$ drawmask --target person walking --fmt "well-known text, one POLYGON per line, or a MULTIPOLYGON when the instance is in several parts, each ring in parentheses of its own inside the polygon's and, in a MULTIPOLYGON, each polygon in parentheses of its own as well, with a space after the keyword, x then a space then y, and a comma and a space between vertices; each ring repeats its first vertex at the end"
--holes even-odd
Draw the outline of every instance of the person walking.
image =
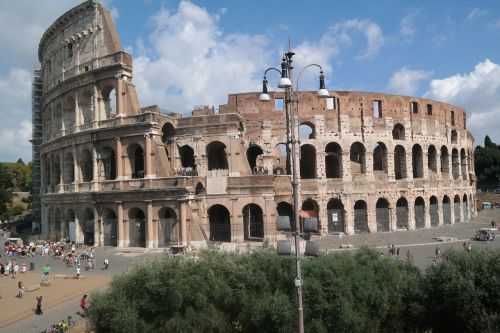
POLYGON ((48 264, 46 264, 43 268, 43 282, 46 283, 49 281, 50 268, 48 264))
POLYGON ((18 262, 16 262, 13 267, 12 279, 13 278, 15 279, 19 271, 19 265, 16 263, 18 262))
POLYGON ((17 297, 21 299, 22 299, 25 289, 23 284, 22 281, 19 281, 18 284, 18 292, 17 297))
POLYGON ((85 294, 80 301, 80 306, 82 310, 83 316, 88 316, 88 306, 87 295, 85 294))
POLYGON ((439 247, 436 247, 435 254, 436 258, 438 258, 439 260, 441 253, 441 251, 439 247))
POLYGON ((109 261, 107 257, 104 261, 104 270, 108 270, 109 266, 109 261))
POLYGON ((76 268, 76 279, 79 280, 81 271, 80 269, 80 265, 79 264, 76 268))
POLYGON ((44 314, 43 313, 42 308, 42 296, 40 295, 41 296, 37 296, 36 299, 37 300, 35 314, 40 315, 44 314))

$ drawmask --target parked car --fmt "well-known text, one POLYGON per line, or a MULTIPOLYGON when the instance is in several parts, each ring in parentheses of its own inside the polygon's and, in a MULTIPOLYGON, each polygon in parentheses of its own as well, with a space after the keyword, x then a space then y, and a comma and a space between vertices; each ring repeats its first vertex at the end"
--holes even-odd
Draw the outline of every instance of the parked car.
POLYGON ((482 228, 477 231, 475 236, 474 237, 475 240, 482 241, 493 241, 495 237, 495 231, 497 231, 497 229, 491 228, 482 228))

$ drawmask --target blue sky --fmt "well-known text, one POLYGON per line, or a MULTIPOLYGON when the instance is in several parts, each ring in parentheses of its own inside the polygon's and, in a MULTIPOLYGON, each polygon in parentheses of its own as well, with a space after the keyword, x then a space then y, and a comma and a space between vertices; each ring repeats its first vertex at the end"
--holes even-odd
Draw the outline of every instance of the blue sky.
MULTIPOLYGON (((244 0, 208 1, 102 0, 104 4, 111 9, 123 47, 134 56, 134 79, 142 107, 156 103, 164 110, 188 112, 196 105, 223 105, 229 92, 259 91, 263 72, 267 67, 279 65, 281 53, 287 48, 290 36, 298 68, 313 61, 324 66, 328 89, 372 91, 428 97, 465 107, 468 117, 468 127, 476 138, 476 144, 482 144, 486 134, 500 144, 500 10, 500 1, 494 1, 252 1, 244 0)), ((20 1, 0 0, 0 111, 4 117, 0 125, 0 161, 31 160, 31 148, 28 140, 31 135, 31 111, 30 86, 32 69, 36 66, 38 41, 45 29, 57 18, 80 1, 68 0, 26 0, 20 1)), ((312 74, 301 79, 300 88, 311 90, 318 84, 312 74)))

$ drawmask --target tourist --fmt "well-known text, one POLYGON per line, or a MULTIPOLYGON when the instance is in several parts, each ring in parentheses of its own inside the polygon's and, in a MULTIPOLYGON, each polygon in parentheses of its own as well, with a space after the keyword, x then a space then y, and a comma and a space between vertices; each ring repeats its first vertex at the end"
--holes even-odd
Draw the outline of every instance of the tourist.
POLYGON ((109 261, 107 257, 104 261, 104 270, 108 270, 109 265, 109 261))
POLYGON ((5 273, 5 267, 3 263, 1 261, 0 264, 0 278, 3 278, 5 273))
POLYGON ((24 274, 26 273, 26 268, 27 270, 26 265, 26 264, 24 261, 22 264, 21 273, 24 274))
POLYGON ((43 269, 43 282, 46 283, 49 281, 50 268, 48 264, 46 264, 43 269))
POLYGON ((19 271, 19 264, 18 266, 17 262, 14 262, 12 273, 12 278, 14 278, 15 279, 19 271))
POLYGON ((36 307, 35 314, 40 315, 44 314, 43 313, 42 308, 42 296, 37 296, 36 298, 37 302, 36 307))
POLYGON ((441 252, 440 248, 438 247, 436 247, 435 254, 436 258, 440 258, 441 252))
POLYGON ((18 284, 18 292, 17 296, 18 298, 22 298, 23 297, 24 291, 25 289, 23 284, 22 281, 19 281, 18 284))
POLYGON ((80 301, 80 306, 83 312, 83 316, 88 316, 88 306, 87 295, 84 295, 80 301))
POLYGON ((81 271, 80 270, 80 266, 79 264, 76 268, 76 279, 79 280, 81 271))

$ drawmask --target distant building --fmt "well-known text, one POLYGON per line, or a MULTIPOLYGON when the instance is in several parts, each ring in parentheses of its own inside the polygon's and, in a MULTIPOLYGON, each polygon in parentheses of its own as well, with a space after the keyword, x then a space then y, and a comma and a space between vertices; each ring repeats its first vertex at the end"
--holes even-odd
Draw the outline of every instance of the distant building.
MULTIPOLYGON (((33 106, 33 160, 39 171, 34 179, 35 202, 39 201, 42 236, 51 239, 68 238, 94 245, 152 247, 163 247, 175 244, 198 246, 206 241, 231 242, 274 240, 282 237, 274 225, 278 216, 292 215, 289 155, 287 151, 283 92, 270 93, 274 103, 259 102, 259 93, 230 94, 227 103, 217 108, 197 107, 188 118, 176 113, 162 114, 158 106, 141 107, 133 84, 132 57, 122 49, 109 12, 97 0, 91 0, 73 8, 56 20, 45 32, 39 43, 40 72, 35 74, 33 106)), ((338 233, 387 232, 399 229, 429 228, 439 225, 465 222, 475 215, 475 183, 472 159, 473 138, 466 128, 466 115, 462 108, 428 99, 374 93, 335 91, 326 99, 318 99, 313 92, 299 92, 300 150, 297 155, 301 217, 317 217, 320 233, 338 233)))

